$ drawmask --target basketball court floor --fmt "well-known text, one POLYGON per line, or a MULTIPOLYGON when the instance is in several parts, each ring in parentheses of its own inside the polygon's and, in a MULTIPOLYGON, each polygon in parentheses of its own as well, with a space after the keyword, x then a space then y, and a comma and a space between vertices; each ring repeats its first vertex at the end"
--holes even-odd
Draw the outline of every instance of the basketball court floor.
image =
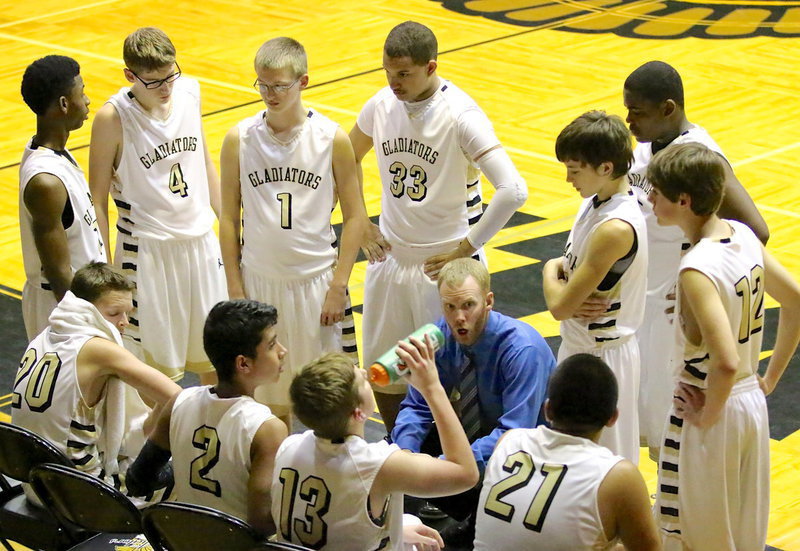
MULTIPOLYGON (((589 109, 601 109, 624 116, 622 82, 631 71, 648 60, 659 59, 676 66, 684 80, 688 119, 705 127, 721 146, 771 228, 770 250, 800 279, 800 187, 796 182, 796 162, 800 149, 800 125, 796 119, 800 74, 800 2, 793 0, 447 0, 289 2, 273 0, 171 0, 90 0, 15 2, 0 0, 0 169, 0 420, 8 417, 12 378, 25 344, 19 302, 24 278, 18 232, 18 162, 25 143, 35 131, 35 118, 21 100, 19 86, 24 68, 34 59, 52 53, 72 56, 80 62, 93 113, 123 84, 122 40, 141 25, 163 28, 175 43, 183 74, 201 81, 205 130, 212 156, 217 160, 225 131, 262 107, 253 87, 252 58, 262 42, 276 36, 290 36, 305 44, 309 57, 310 85, 304 96, 307 106, 318 109, 350 130, 363 103, 386 83, 380 62, 384 37, 393 26, 409 18, 431 26, 440 41, 439 74, 466 90, 483 108, 527 182, 530 193, 528 202, 487 246, 498 310, 531 323, 557 348, 558 325, 546 311, 541 291, 541 265, 548 259, 560 254, 580 200, 553 154, 555 137, 568 122, 589 109)), ((800 549, 800 364, 796 356, 777 391, 769 399, 772 430, 772 497, 768 543, 778 549, 800 549)), ((379 181, 373 154, 364 161, 366 204, 371 217, 380 214, 379 181)), ((80 164, 87 169, 90 120, 70 137, 69 146, 80 164)), ((769 300, 763 358, 770 356, 778 311, 769 300)), ((350 289, 355 306, 362 302, 364 259, 355 266, 350 289)), ((643 456, 642 469, 652 489, 655 484, 655 465, 643 456)), ((377 415, 369 435, 380 438, 382 427, 377 415)), ((485 200, 491 199, 491 185, 484 183, 485 200)))

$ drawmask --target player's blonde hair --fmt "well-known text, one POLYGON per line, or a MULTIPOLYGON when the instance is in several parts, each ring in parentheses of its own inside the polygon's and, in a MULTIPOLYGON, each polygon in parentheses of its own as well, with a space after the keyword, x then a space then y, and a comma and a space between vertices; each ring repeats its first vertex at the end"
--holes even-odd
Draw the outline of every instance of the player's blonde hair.
POLYGON ((449 262, 440 270, 437 283, 440 290, 444 284, 452 288, 460 285, 464 283, 468 276, 472 276, 478 284, 481 290, 488 293, 490 290, 490 275, 484 264, 473 258, 459 258, 449 262))
POLYGON ((293 74, 296 79, 307 73, 307 56, 304 48, 297 40, 287 37, 278 37, 265 42, 259 49, 255 57, 254 64, 255 70, 270 69, 274 70, 285 69, 289 69, 293 74))
POLYGON ((710 216, 718 210, 724 196, 724 182, 725 178, 724 161, 717 153, 698 143, 688 143, 670 146, 657 153, 648 165, 647 179, 663 196, 673 203, 679 201, 681 193, 691 197, 691 209, 694 214, 700 216, 710 216))
POLYGON ((174 63, 176 58, 176 50, 168 36, 160 29, 153 27, 142 27, 131 34, 124 40, 123 51, 123 58, 128 69, 134 72, 156 71, 174 63))
POLYGON ((294 413, 303 424, 313 430, 318 437, 333 440, 341 440, 347 435, 350 416, 361 403, 353 361, 343 353, 330 353, 322 356, 308 364, 296 375, 290 386, 290 396, 294 413))

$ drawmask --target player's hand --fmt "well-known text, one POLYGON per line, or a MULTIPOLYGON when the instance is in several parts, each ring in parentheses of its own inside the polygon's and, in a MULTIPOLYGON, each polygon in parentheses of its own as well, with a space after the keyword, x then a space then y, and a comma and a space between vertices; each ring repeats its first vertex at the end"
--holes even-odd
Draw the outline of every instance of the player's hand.
POLYGON ((575 312, 573 315, 574 318, 585 321, 591 321, 600 317, 606 314, 611 300, 604 298, 598 298, 589 296, 584 302, 575 312))
POLYGON ((410 369, 406 380, 425 396, 427 390, 440 385, 438 372, 435 363, 435 349, 430 335, 425 335, 424 342, 414 337, 409 338, 410 342, 399 341, 396 349, 399 359, 410 369))
POLYGON ((756 374, 757 380, 760 388, 765 395, 765 396, 769 396, 774 389, 774 386, 771 386, 765 378, 758 374, 756 374))
POLYGON ((438 551, 444 547, 444 543, 438 531, 423 524, 409 525, 403 526, 403 540, 407 550, 410 548, 416 551, 438 551), (412 545, 415 547, 410 547, 412 545))
POLYGON ((386 252, 391 250, 391 245, 388 243, 377 225, 369 223, 363 239, 361 248, 369 263, 382 262, 386 259, 386 252))
POLYGON ((676 298, 676 293, 674 289, 665 296, 666 300, 670 302, 669 306, 664 310, 669 320, 669 323, 673 323, 674 319, 675 308, 676 298))
POLYGON ((695 386, 684 383, 679 383, 674 391, 673 400, 673 404, 675 411, 677 417, 697 426, 701 425, 701 418, 705 404, 705 392, 701 389, 695 386))
POLYGON ((320 324, 323 326, 330 326, 343 320, 347 296, 346 295, 346 287, 343 287, 331 285, 326 294, 325 300, 322 307, 320 318, 320 324))

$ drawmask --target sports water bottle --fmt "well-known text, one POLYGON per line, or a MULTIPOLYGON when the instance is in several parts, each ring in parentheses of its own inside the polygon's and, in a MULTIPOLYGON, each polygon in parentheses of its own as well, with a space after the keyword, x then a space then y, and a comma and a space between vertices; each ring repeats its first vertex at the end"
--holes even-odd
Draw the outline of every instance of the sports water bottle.
MULTIPOLYGON (((377 359, 369 368, 369 380, 379 386, 384 386, 396 382, 403 376, 408 373, 408 367, 402 363, 396 352, 396 346, 394 346, 377 359)), ((435 324, 429 323, 419 328, 404 340, 408 342, 410 337, 414 337, 425 343, 425 335, 429 335, 435 351, 444 345, 444 336, 441 330, 435 324)))

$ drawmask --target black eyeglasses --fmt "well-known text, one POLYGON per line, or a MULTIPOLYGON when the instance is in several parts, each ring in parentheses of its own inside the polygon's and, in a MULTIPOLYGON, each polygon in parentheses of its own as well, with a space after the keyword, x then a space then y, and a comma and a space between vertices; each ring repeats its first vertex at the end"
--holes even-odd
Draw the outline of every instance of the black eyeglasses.
POLYGON ((129 69, 128 70, 143 84, 146 89, 155 89, 161 87, 165 83, 169 83, 173 82, 178 79, 181 75, 181 71, 179 66, 177 62, 175 62, 176 72, 170 75, 165 78, 151 81, 146 81, 141 78, 133 71, 129 69))

